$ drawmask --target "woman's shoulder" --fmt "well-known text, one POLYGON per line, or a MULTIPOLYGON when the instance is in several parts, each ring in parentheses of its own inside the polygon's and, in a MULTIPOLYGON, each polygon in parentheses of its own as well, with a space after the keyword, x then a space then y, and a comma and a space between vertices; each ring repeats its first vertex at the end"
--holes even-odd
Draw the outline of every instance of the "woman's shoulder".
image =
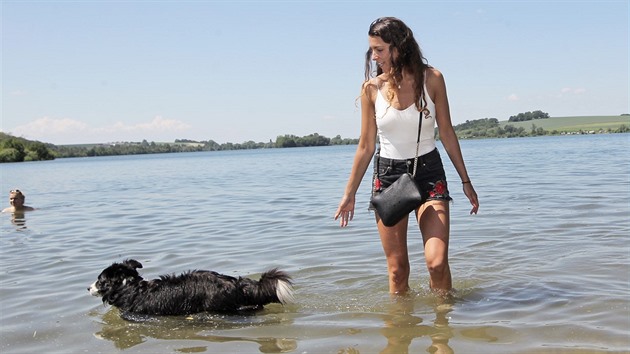
POLYGON ((382 85, 382 80, 378 77, 374 77, 364 82, 362 86, 362 93, 364 93, 365 97, 369 98, 370 103, 374 103, 376 99, 377 93, 380 88, 382 85))
POLYGON ((366 89, 380 89, 382 86, 386 81, 381 77, 382 75, 379 76, 371 78, 363 83, 363 88, 366 89))
POLYGON ((445 91, 446 86, 443 75, 438 69, 432 67, 428 67, 426 71, 426 86, 433 101, 435 102, 436 93, 445 91))
POLYGON ((444 81, 443 74, 437 69, 433 67, 428 67, 425 72, 427 82, 429 82, 444 81))

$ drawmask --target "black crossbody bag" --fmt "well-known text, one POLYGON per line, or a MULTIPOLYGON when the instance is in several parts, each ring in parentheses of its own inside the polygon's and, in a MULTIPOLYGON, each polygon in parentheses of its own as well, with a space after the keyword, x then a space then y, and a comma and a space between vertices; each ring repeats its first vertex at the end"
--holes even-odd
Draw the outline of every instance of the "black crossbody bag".
POLYGON ((414 179, 417 169, 420 138, 422 123, 422 112, 420 112, 416 152, 414 160, 413 173, 408 172, 401 175, 397 180, 384 190, 379 193, 372 196, 371 202, 385 226, 395 226, 401 219, 426 201, 427 195, 418 186, 414 179))

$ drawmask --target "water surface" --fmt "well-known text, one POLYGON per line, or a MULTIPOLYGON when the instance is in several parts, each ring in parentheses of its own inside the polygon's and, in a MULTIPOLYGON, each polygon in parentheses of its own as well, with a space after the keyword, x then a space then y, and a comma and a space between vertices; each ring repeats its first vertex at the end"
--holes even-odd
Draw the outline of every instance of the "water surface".
POLYGON ((39 209, 22 215, 1 214, 0 259, 0 353, 114 353, 530 353, 630 353, 630 242, 630 185, 629 134, 602 135, 461 141, 462 149, 482 206, 478 215, 468 215, 469 207, 451 163, 444 161, 453 197, 450 258, 457 296, 453 301, 444 302, 430 294, 419 232, 410 233, 413 296, 393 300, 387 293, 386 265, 372 214, 367 211, 369 175, 358 192, 357 212, 351 226, 341 230, 332 218, 345 185, 354 153, 354 146, 84 158, 0 165, 3 207, 10 189, 19 188, 27 195, 27 204, 39 209), (142 273, 148 278, 195 268, 215 270, 226 274, 257 277, 268 268, 279 267, 291 273, 296 281, 296 303, 288 306, 271 305, 256 316, 219 316, 207 314, 139 323, 121 320, 117 310, 104 306, 85 289, 105 266, 130 256, 143 263, 142 273))

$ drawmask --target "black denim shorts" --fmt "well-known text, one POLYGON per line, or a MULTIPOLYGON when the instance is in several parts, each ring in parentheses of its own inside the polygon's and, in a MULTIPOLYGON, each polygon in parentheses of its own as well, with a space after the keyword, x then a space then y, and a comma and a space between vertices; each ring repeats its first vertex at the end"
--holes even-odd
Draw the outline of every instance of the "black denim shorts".
MULTIPOLYGON (((419 187, 426 192, 428 196, 427 200, 440 200, 451 201, 452 199, 449 194, 446 176, 441 158, 437 148, 432 151, 424 155, 418 157, 418 165, 416 171, 415 180, 419 187)), ((396 181, 401 175, 408 172, 413 173, 414 158, 403 160, 384 158, 377 153, 374 158, 374 172, 372 186, 372 195, 376 195, 396 181)), ((374 206, 370 203, 369 209, 374 210, 374 206)))

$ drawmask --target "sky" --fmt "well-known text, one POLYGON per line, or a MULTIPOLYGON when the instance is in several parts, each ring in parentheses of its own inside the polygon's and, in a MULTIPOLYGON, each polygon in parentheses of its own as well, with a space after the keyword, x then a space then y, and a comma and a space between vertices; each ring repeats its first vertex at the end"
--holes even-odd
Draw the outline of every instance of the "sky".
POLYGON ((521 112, 541 110, 553 117, 629 114, 629 0, 556 1, 258 1, 70 1, 0 1, 2 25, 1 132, 54 144, 101 143, 127 141, 171 142, 177 139, 240 143, 248 141, 267 142, 285 134, 303 136, 315 133, 329 137, 359 138, 361 117, 357 100, 364 77, 364 63, 368 42, 367 31, 371 22, 381 16, 397 16, 412 29, 429 64, 441 71, 446 81, 453 125, 480 118, 506 119, 521 112))

